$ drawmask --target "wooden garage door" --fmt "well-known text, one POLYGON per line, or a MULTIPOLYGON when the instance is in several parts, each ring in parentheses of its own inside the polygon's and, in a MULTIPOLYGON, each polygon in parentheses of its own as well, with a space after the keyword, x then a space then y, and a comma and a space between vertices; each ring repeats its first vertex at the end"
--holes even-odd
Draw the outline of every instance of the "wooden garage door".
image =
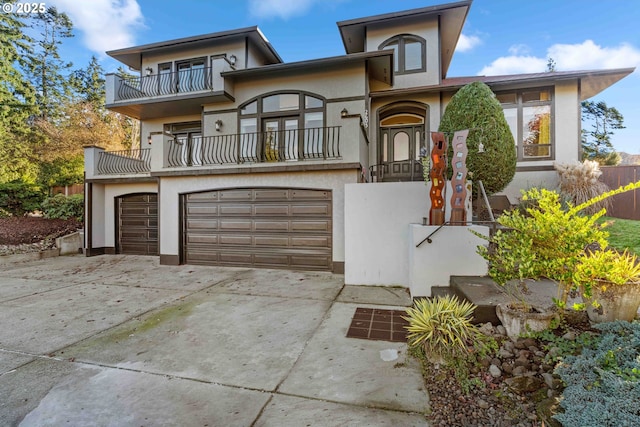
POLYGON ((254 188, 250 189, 231 189, 189 194, 183 200, 184 217, 183 224, 183 262, 190 264, 245 266, 310 270, 332 270, 332 193, 328 190, 291 189, 283 188, 254 188))
POLYGON ((118 229, 117 231, 118 239, 117 252, 123 254, 158 255, 158 221, 157 194, 136 194, 134 195, 123 196, 118 198, 118 229))

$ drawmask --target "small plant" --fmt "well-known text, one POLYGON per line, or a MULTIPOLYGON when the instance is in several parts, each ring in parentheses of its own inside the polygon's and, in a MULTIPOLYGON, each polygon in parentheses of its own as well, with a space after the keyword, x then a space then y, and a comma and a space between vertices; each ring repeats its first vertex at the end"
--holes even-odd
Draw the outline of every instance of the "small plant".
POLYGON ((67 197, 61 194, 58 194, 54 196, 46 199, 42 204, 42 209, 46 218, 55 219, 63 219, 65 220, 74 218, 81 222, 84 214, 84 198, 82 194, 71 195, 67 197))
POLYGON ((623 285, 633 283, 640 285, 640 264, 636 255, 625 251, 621 253, 609 250, 599 250, 585 253, 579 260, 574 271, 573 282, 581 286, 586 297, 591 297, 592 293, 591 291, 592 285, 598 281, 603 281, 618 285, 623 285))
POLYGON ((408 316, 403 318, 410 323, 406 328, 409 333, 407 337, 409 345, 413 347, 422 347, 427 355, 437 358, 447 359, 465 354, 469 343, 478 335, 478 330, 471 322, 471 317, 476 307, 472 303, 461 301, 455 296, 445 296, 428 299, 421 299, 416 301, 415 306, 407 309, 408 316))
POLYGON ((498 351, 498 346, 494 338, 481 333, 479 328, 471 323, 472 314, 476 307, 469 302, 461 301, 455 296, 444 296, 431 299, 421 299, 415 302, 415 307, 406 309, 408 316, 403 318, 410 323, 406 328, 409 333, 407 337, 411 353, 419 357, 426 356, 429 361, 439 366, 444 365, 448 371, 455 376, 463 391, 467 393, 473 388, 480 387, 483 383, 471 374, 471 367, 479 365, 479 360, 498 351))
POLYGON ((556 370, 566 385, 560 404, 565 412, 554 416, 564 427, 591 426, 635 426, 640 425, 640 350, 640 322, 619 322, 602 323, 596 327, 601 331, 601 335, 583 348, 582 352, 576 356, 567 356, 556 370))
MULTIPOLYGON (((590 199, 600 195, 609 190, 608 186, 598 179, 602 174, 598 162, 594 161, 586 160, 581 163, 571 163, 555 164, 554 167, 558 173, 560 178, 560 193, 564 197, 574 206, 586 202, 590 199)), ((604 208, 610 208, 610 203, 609 199, 605 199, 600 202, 584 209, 584 212, 588 214, 594 214, 604 208)))

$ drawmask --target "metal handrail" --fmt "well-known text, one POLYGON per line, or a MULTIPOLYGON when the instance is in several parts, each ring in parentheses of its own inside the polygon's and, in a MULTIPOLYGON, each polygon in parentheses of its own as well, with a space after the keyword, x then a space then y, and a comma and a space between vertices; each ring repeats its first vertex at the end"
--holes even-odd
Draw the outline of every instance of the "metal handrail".
POLYGON ((168 148, 167 155, 167 166, 172 167, 198 166, 230 164, 282 162, 289 161, 337 159, 341 157, 340 150, 340 126, 328 127, 308 128, 236 134, 206 136, 208 137, 175 138, 168 148))
POLYGON ((131 174, 146 173, 150 172, 150 148, 138 149, 103 152, 98 152, 98 160, 96 170, 98 175, 123 174, 131 174))
POLYGON ((213 90, 211 68, 208 67, 204 68, 198 68, 138 77, 124 77, 120 76, 121 82, 118 88, 116 101, 160 96, 181 93, 185 93, 209 90, 213 90))

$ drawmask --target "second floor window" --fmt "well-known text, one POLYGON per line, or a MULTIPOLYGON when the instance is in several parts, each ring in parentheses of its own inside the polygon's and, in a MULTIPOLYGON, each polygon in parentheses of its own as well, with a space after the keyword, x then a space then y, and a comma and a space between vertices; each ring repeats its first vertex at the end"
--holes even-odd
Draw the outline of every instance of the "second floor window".
POLYGON ((426 71, 426 41, 421 37, 413 35, 399 35, 391 38, 382 43, 379 47, 380 50, 387 49, 394 49, 394 70, 396 74, 405 74, 426 71))

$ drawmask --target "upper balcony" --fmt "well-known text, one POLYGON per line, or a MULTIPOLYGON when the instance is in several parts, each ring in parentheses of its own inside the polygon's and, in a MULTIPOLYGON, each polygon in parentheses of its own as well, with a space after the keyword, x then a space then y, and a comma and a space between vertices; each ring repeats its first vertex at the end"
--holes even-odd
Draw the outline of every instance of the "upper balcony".
POLYGON ((233 94, 232 85, 222 77, 221 73, 232 70, 232 66, 226 58, 221 57, 211 60, 211 67, 190 68, 173 72, 164 72, 134 77, 111 74, 106 75, 106 107, 112 110, 140 120, 178 115, 200 114, 202 110, 202 104, 233 100, 233 94))

